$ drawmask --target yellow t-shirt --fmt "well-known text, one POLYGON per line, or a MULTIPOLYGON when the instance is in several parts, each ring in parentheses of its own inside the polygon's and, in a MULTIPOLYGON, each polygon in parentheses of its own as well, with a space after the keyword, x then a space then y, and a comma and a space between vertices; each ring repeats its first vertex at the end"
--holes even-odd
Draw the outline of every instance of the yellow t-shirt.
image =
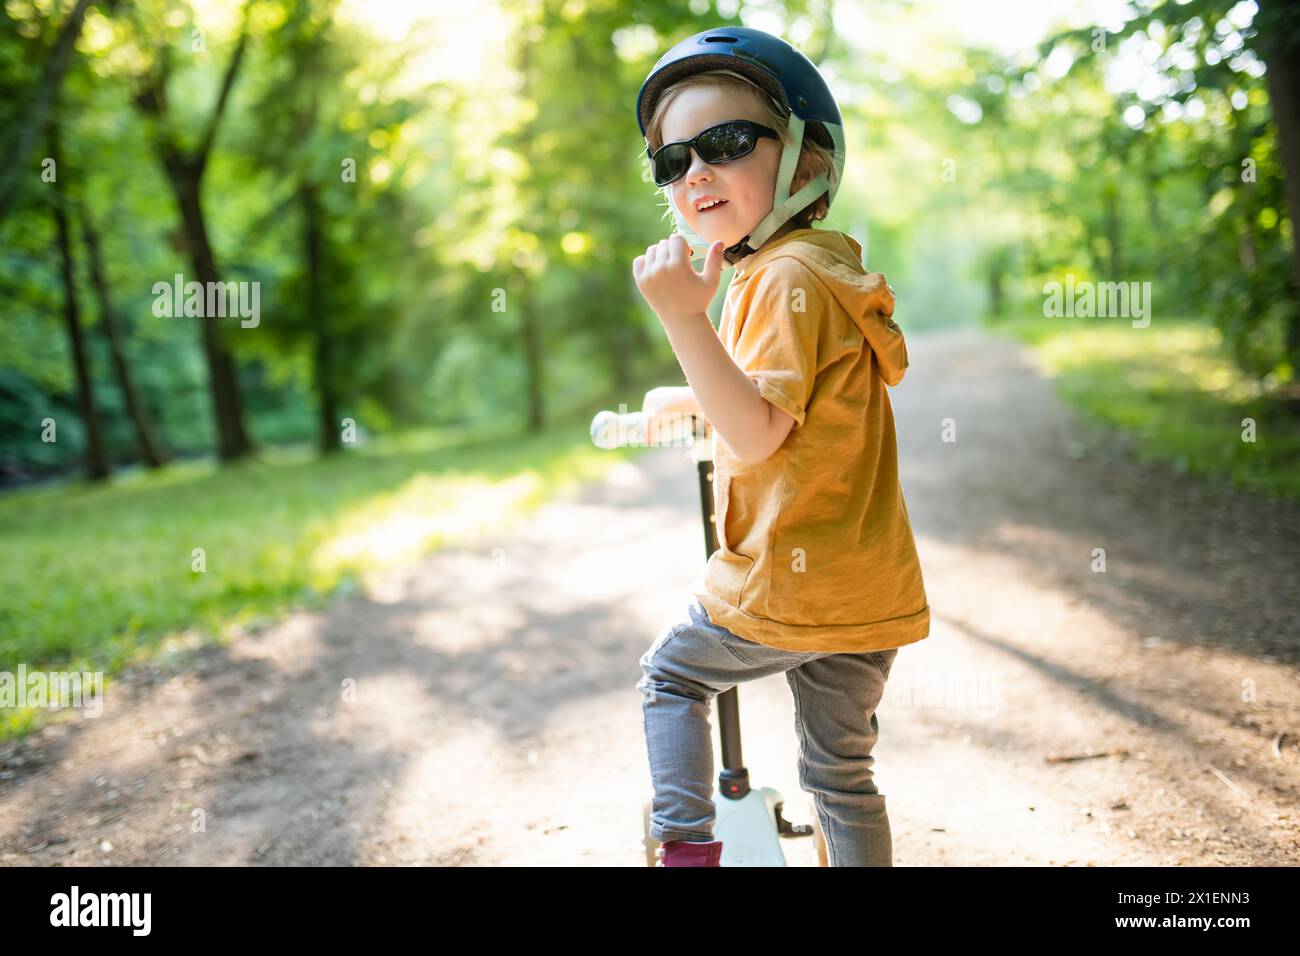
POLYGON ((844 233, 807 227, 777 237, 739 263, 726 296, 718 334, 731 357, 757 385, 761 396, 796 419, 783 445, 762 463, 744 464, 714 431, 713 494, 719 547, 708 560, 702 584, 691 589, 714 622, 749 640, 790 651, 863 652, 904 646, 929 636, 930 611, 899 477, 894 419, 886 388, 901 381, 908 362, 902 331, 892 319, 894 295, 881 275, 864 271, 860 243, 844 233))

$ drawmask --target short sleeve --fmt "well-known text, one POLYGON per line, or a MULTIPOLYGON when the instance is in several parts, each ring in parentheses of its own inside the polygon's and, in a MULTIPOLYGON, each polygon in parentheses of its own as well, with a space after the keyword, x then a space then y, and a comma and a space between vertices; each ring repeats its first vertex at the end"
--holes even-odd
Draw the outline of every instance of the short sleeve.
POLYGON ((738 300, 734 319, 737 329, 731 353, 734 361, 756 383, 762 397, 791 416, 798 427, 803 425, 815 378, 819 332, 825 307, 824 291, 810 269, 792 257, 782 257, 766 263, 749 278, 738 300))

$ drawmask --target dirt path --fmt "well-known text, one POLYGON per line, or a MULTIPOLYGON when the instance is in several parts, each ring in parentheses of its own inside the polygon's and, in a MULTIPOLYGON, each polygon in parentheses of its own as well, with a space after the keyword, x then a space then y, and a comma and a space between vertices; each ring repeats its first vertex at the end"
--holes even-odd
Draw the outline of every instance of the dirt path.
MULTIPOLYGON (((1300 864, 1300 604, 1296 596, 1300 509, 1205 492, 1185 477, 1128 464, 1119 443, 1098 438, 1070 419, 1019 347, 970 330, 909 338, 912 369, 894 392, 905 487, 934 615, 932 637, 900 652, 881 713, 876 778, 889 799, 897 865, 1300 864), (956 420, 957 442, 940 441, 945 418, 956 420), (1105 549, 1105 573, 1093 571, 1095 548, 1105 549)), ((638 657, 681 606, 704 558, 692 466, 681 449, 664 449, 470 547, 446 550, 323 613, 298 613, 274 626, 115 683, 99 720, 69 719, 0 752, 0 865, 225 864, 642 865, 640 808, 649 787, 637 691, 638 657)), ((798 788, 792 709, 783 677, 742 687, 745 758, 755 780, 783 791, 789 818, 810 821, 809 798, 798 788)), ((813 865, 811 840, 785 841, 792 865, 813 865)))

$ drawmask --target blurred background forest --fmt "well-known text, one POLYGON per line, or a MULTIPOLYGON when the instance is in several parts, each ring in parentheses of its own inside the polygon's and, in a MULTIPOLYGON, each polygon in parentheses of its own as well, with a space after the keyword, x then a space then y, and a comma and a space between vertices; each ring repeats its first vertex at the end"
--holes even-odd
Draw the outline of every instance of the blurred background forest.
POLYGON ((413 427, 514 419, 531 429, 665 362, 666 344, 631 283, 630 260, 670 229, 661 198, 645 177, 632 108, 641 79, 667 45, 712 23, 740 21, 784 35, 818 63, 841 101, 850 140, 846 184, 829 223, 864 242, 868 264, 902 292, 908 331, 1038 312, 1044 283, 1072 272, 1079 280, 1152 281, 1154 316, 1210 319, 1237 366, 1269 391, 1291 381, 1299 344, 1291 224, 1266 66, 1287 25, 1278 2, 1271 29, 1252 2, 1081 5, 916 3, 647 3, 580 0, 495 4, 78 2, 5 3, 0 65, 6 115, 0 203, 0 470, 8 482, 82 468, 92 473, 204 454, 232 461, 259 448, 305 441, 336 451, 348 417, 363 436, 413 427), (154 315, 154 285, 182 273, 185 281, 259 282, 259 324, 154 315), (44 419, 57 422, 56 441, 42 440, 44 419))
POLYGON ((601 467, 584 431, 595 409, 638 404, 646 387, 683 382, 660 327, 635 290, 630 262, 672 225, 649 177, 633 111, 638 87, 664 49, 707 26, 742 23, 784 36, 818 64, 840 102, 849 141, 846 178, 826 226, 853 234, 899 294, 898 320, 907 333, 979 323, 1032 341, 1079 409, 1140 436, 1156 455, 1272 493, 1296 494, 1300 318, 1293 222, 1300 209, 1300 136, 1296 9, 1281 1, 1097 2, 545 0, 426 4, 276 0, 6 0, 0 12, 0 483, 0 534, 7 540, 0 566, 0 660, 58 657, 241 609, 331 589, 356 570, 415 549, 601 467), (1151 283, 1151 323, 1044 316, 1045 284, 1074 281, 1151 283), (156 283, 258 283, 258 320, 159 314, 156 283), (1270 439, 1266 444, 1201 440, 1211 418, 1235 434, 1246 416, 1270 439))

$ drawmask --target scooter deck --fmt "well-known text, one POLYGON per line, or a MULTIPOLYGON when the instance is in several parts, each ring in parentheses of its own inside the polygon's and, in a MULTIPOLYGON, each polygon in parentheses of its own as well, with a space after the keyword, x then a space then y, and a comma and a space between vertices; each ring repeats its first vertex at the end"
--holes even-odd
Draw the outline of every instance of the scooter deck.
POLYGON ((765 787, 752 790, 739 800, 719 796, 715 798, 716 814, 714 829, 715 838, 723 842, 720 866, 787 866, 775 820, 775 808, 783 803, 783 797, 777 790, 765 787))

